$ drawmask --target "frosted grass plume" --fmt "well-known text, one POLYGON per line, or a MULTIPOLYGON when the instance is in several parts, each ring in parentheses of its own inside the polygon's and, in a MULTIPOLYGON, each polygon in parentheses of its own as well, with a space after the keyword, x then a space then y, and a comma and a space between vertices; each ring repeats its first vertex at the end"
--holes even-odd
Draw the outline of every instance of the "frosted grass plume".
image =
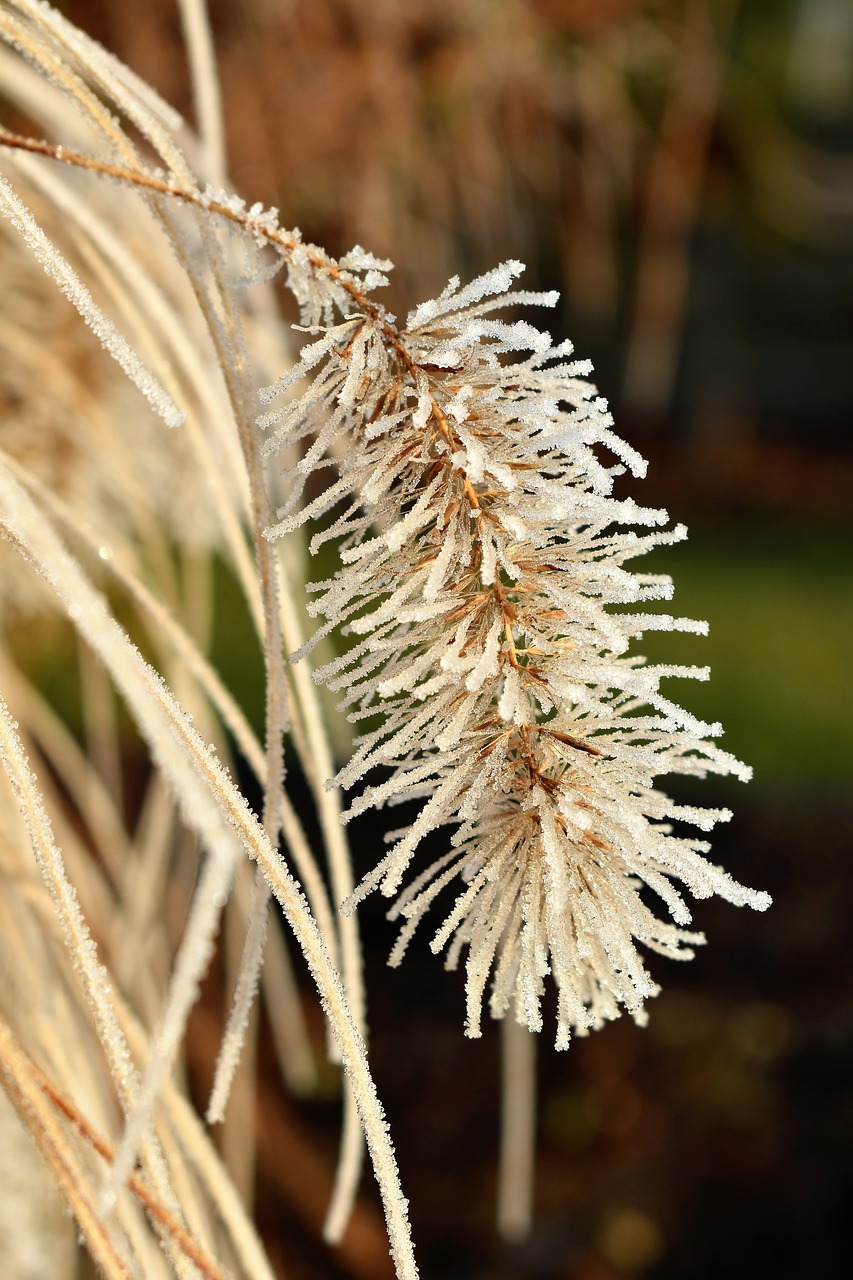
POLYGON ((676 804, 654 785, 662 774, 750 776, 747 768, 712 742, 723 729, 696 719, 661 692, 665 677, 708 679, 707 667, 646 664, 628 648, 647 629, 704 633, 706 625, 641 606, 673 596, 669 577, 627 570, 627 561, 686 537, 684 526, 666 529, 667 513, 613 497, 613 481, 626 470, 641 478, 646 464, 615 432, 607 404, 587 379, 591 365, 525 321, 494 318, 508 307, 555 304, 556 296, 514 290, 522 264, 510 261, 463 287, 454 278, 440 296, 415 308, 400 331, 374 302, 330 325, 329 309, 313 298, 304 317, 315 332, 298 365, 262 396, 292 395, 261 422, 274 430, 266 449, 302 449, 289 499, 269 537, 279 536, 311 519, 327 518, 311 547, 339 538, 342 566, 332 579, 312 584, 312 614, 326 619, 314 638, 340 628, 356 639, 351 648, 315 673, 341 698, 352 722, 369 724, 335 782, 350 789, 377 768, 388 776, 363 788, 343 817, 408 800, 421 801, 419 813, 349 898, 349 911, 373 888, 396 899, 388 915, 403 925, 390 962, 398 965, 414 933, 443 889, 456 896, 430 944, 453 969, 466 949, 467 1033, 477 1037, 486 985, 491 1013, 541 1029, 540 1003, 549 974, 559 990, 557 1047, 626 1010, 642 1022, 645 1001, 658 992, 637 945, 681 960, 704 938, 686 929, 692 916, 676 882, 698 899, 715 894, 762 911, 770 898, 738 884, 706 858, 708 842, 676 832, 674 821, 708 831, 729 812, 676 804), (422 840, 433 830, 450 826, 450 849, 401 888, 422 840), (322 494, 305 503, 305 485, 318 472, 326 478, 322 494), (659 919, 645 902, 644 890, 660 899, 669 918, 659 919))

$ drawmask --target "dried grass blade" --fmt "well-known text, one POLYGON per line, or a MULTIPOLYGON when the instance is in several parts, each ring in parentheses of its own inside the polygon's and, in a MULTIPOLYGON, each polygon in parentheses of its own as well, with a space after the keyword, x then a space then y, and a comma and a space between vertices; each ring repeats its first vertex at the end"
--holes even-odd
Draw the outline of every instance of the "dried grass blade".
MULTIPOLYGON (((133 646, 88 583, 80 569, 33 506, 8 469, 0 461, 0 521, 56 590, 74 622, 100 655, 130 707, 159 767, 170 780, 187 823, 196 830, 211 855, 225 868, 235 853, 235 833, 261 866, 305 954, 338 1043, 353 1087, 384 1203, 392 1253, 401 1278, 417 1275, 408 1221, 387 1126, 368 1067, 363 1042, 355 1026, 338 977, 332 967, 316 925, 298 889, 248 806, 183 714, 175 699, 133 646)), ((143 1082, 142 1101, 114 1164, 113 1187, 130 1172, 137 1140, 146 1127, 141 1117, 150 1113, 153 1097, 143 1082)), ((188 962, 181 976, 183 986, 169 1015, 171 1032, 175 1029, 178 1005, 186 1006, 187 986, 192 986, 199 975, 188 962)), ((175 1045, 169 1041, 149 1065, 148 1082, 164 1078, 166 1057, 175 1045)))

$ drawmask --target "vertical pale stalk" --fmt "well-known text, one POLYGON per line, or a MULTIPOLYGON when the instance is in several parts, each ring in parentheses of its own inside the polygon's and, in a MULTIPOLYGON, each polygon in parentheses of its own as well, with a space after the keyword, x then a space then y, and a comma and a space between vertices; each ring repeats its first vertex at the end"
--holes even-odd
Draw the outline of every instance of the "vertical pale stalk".
POLYGON ((356 1100, 349 1085, 344 1083, 342 1128, 339 1155, 332 1195, 323 1227, 323 1236, 327 1243, 336 1245, 342 1240, 351 1217, 362 1170, 364 1149, 356 1100))
POLYGON ((212 34, 205 0, 178 0, 192 83, 194 109, 203 151, 203 175, 215 186, 222 187, 226 180, 227 168, 221 94, 212 34))
POLYGON ((497 1219, 498 1229, 505 1240, 516 1243, 529 1235, 532 1219, 534 1184, 536 1134, 536 1035, 520 1023, 509 1012, 501 1021, 502 1094, 497 1219))
MULTIPOLYGON (((299 713, 303 720, 307 751, 301 753, 317 808, 329 861, 334 901, 339 913, 337 918, 341 955, 341 970, 348 999, 361 1034, 366 1037, 366 1007, 360 938, 356 913, 340 914, 340 908, 353 892, 354 882, 349 844, 341 822, 341 809, 338 789, 328 790, 325 783, 334 773, 332 755, 320 707, 319 697, 306 663, 300 662, 293 670, 299 713)), ((357 1108, 344 1085, 343 1122, 339 1157, 333 1190, 323 1231, 326 1240, 333 1245, 341 1240, 352 1213, 363 1164, 363 1149, 357 1108)), ((302 646, 302 635, 291 592, 286 585, 281 597, 283 634, 289 650, 295 652, 302 646)))

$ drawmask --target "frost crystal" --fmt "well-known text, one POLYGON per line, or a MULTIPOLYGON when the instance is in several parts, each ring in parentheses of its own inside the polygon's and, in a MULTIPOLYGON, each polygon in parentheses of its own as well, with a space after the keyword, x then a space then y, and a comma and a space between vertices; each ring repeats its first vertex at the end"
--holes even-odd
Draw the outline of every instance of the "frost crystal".
MULTIPOLYGON (((722 731, 682 711, 659 688, 664 676, 706 678, 706 669, 648 665, 628 652, 631 640, 647 629, 703 631, 691 620, 633 611, 638 603, 671 598, 669 578, 630 572, 625 564, 654 547, 683 539, 684 528, 662 529, 668 515, 611 496, 622 465, 604 466, 596 451, 606 448, 636 476, 645 473, 644 460, 614 434, 606 403, 585 378, 590 366, 528 324, 493 318, 508 303, 553 305, 554 296, 509 291, 522 266, 511 261, 461 289, 455 278, 439 298, 416 308, 398 333, 371 303, 333 328, 323 299, 326 329, 306 350, 300 367, 266 394, 269 399, 310 373, 310 386, 264 420, 279 426, 269 448, 299 444, 304 451, 277 534, 348 502, 323 536, 340 536, 343 566, 332 580, 316 584, 312 613, 328 620, 317 635, 344 626, 360 640, 316 675, 341 696, 353 722, 382 720, 363 735, 336 781, 348 789, 379 767, 391 776, 364 789, 347 813, 418 798, 421 810, 355 892, 349 908, 375 887, 397 898, 389 915, 403 924, 390 961, 396 965, 433 902, 446 890, 457 895, 430 943, 452 969, 467 951, 467 1031, 478 1036, 485 987, 493 1017, 508 1013, 538 1031, 545 978, 551 974, 559 991, 557 1046, 626 1010, 641 1021, 645 999, 657 992, 638 947, 685 959, 703 936, 685 929, 692 917, 675 883, 701 898, 713 894, 763 910, 770 898, 741 886, 706 859, 707 842, 673 831, 673 818, 707 831, 729 813, 676 806, 654 784, 666 773, 750 775, 746 767, 708 741, 722 731), (449 850, 399 892, 421 839, 442 824, 453 828, 449 850), (321 496, 300 509, 308 476, 327 467, 331 450, 338 472, 321 496), (646 903, 647 891, 661 900, 670 919, 660 920, 646 903)), ((353 256, 353 267, 380 266, 353 256)))

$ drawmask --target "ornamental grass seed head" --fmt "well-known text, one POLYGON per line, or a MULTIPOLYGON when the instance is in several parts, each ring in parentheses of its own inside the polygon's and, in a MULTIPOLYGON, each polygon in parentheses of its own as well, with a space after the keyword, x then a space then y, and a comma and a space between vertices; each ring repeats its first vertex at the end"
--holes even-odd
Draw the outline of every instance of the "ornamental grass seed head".
MULTIPOLYGON (((357 642, 315 675, 341 696, 351 720, 369 725, 336 781, 348 789, 380 767, 390 775, 366 787, 344 815, 416 799, 421 810, 351 896, 349 910, 373 888, 396 900, 389 914, 403 925, 390 962, 397 965, 428 910, 441 895, 450 902, 430 944, 452 969, 466 953, 467 1033, 479 1036, 483 995, 490 982, 489 1010, 539 1030, 545 979, 551 974, 559 992, 557 1047, 626 1010, 642 1021, 645 1000, 658 992, 638 947, 686 960, 704 937, 687 929, 692 917, 677 884, 699 899, 716 893, 736 904, 765 909, 769 896, 743 887, 707 859, 708 842, 673 830, 674 820, 708 831, 729 812, 674 804, 655 784, 663 774, 750 776, 747 768, 712 743, 722 728, 697 720, 660 692, 665 676, 707 679, 707 668, 646 664, 628 648, 646 629, 705 632, 705 625, 667 614, 636 611, 638 605, 673 595, 669 577, 632 572, 625 566, 651 548, 683 539, 684 527, 665 530, 668 514, 613 497, 613 480, 626 468, 641 477, 646 465, 613 431, 607 404, 586 379, 591 366, 526 322, 494 318, 509 305, 553 305, 557 296, 512 290, 522 265, 511 261, 462 288, 454 278, 439 298, 415 308, 402 329, 365 295, 337 326, 315 304, 307 318, 318 330, 296 369, 266 393, 267 400, 311 375, 306 390, 262 420, 277 429, 267 449, 297 446, 305 450, 275 535, 343 506, 311 546, 340 537, 342 566, 331 580, 313 584, 312 613, 327 620, 317 635, 344 628, 357 642), (451 828, 450 848, 402 887, 422 839, 440 825, 451 828), (304 503, 308 477, 335 468, 321 495, 304 503), (663 920, 646 905, 645 890, 663 903, 663 920), (615 454, 617 465, 604 465, 601 450, 615 454)), ((380 282, 382 265, 359 255, 346 263, 380 282)))

